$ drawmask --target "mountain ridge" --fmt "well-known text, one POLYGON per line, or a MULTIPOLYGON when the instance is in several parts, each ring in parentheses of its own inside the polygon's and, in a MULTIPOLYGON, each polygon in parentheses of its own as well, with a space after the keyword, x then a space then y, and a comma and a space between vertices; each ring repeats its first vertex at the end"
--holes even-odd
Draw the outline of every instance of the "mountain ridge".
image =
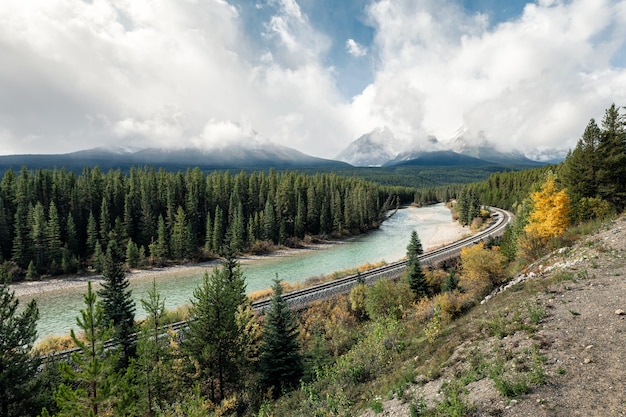
POLYGON ((85 166, 98 166, 102 169, 128 169, 134 166, 156 166, 168 169, 195 167, 203 169, 257 169, 276 168, 280 169, 297 168, 348 168, 352 166, 344 162, 310 156, 292 148, 274 144, 254 144, 248 147, 233 145, 210 149, 192 148, 156 148, 134 149, 99 147, 62 154, 28 154, 0 156, 0 171, 10 168, 19 168, 24 165, 30 168, 65 168, 71 170, 81 169, 85 166))

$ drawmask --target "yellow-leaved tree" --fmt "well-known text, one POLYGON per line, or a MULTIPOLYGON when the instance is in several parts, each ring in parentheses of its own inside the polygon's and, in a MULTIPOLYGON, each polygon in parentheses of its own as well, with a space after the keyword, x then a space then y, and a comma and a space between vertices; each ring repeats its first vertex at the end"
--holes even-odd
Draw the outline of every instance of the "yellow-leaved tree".
POLYGON ((529 221, 525 228, 525 232, 532 237, 534 237, 544 240, 562 235, 566 230, 569 225, 569 217, 571 208, 569 197, 565 189, 558 189, 555 176, 553 174, 549 174, 539 191, 535 192, 530 196, 533 203, 533 208, 529 216, 529 221))
POLYGON ((487 294, 496 286, 501 284, 504 276, 505 257, 500 253, 499 248, 488 249, 484 247, 484 243, 480 242, 470 247, 463 248, 461 252, 461 277, 459 281, 459 286, 464 289, 469 296, 473 298, 481 297, 487 294))

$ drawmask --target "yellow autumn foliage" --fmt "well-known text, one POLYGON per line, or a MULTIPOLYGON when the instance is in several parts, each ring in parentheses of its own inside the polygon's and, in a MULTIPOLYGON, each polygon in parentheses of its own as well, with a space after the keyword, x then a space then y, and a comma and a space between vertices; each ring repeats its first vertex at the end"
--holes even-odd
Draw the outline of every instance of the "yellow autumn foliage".
POLYGON ((531 199, 533 203, 533 209, 529 216, 529 221, 525 228, 525 232, 529 235, 541 239, 547 239, 562 235, 566 230, 569 225, 569 218, 571 207, 570 200, 565 189, 558 190, 554 175, 549 175, 540 190, 531 195, 531 199))
POLYGON ((461 252, 461 276, 459 280, 459 286, 473 297, 479 297, 488 293, 495 286, 501 284, 504 274, 505 258, 497 248, 491 249, 484 248, 484 242, 480 242, 470 247, 463 248, 461 252))

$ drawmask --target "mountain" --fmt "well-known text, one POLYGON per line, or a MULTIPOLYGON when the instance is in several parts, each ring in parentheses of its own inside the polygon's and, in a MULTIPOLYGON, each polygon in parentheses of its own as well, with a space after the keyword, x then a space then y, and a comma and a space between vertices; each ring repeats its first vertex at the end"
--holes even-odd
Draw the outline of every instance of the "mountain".
POLYGON ((547 163, 531 160, 520 151, 500 151, 495 146, 484 139, 476 144, 465 139, 466 132, 461 128, 449 142, 440 142, 435 138, 429 138, 419 150, 413 149, 406 150, 407 145, 403 146, 387 127, 377 129, 363 135, 349 144, 336 158, 358 167, 375 166, 398 166, 402 165, 425 166, 497 166, 501 165, 508 168, 524 168, 541 166, 547 163), (405 151, 399 152, 403 147, 405 151))
POLYGON ((363 167, 368 167, 381 166, 395 157, 397 153, 394 149, 395 142, 397 142, 393 134, 388 128, 384 127, 372 131, 361 136, 352 142, 340 153, 336 157, 337 160, 349 163, 354 166, 363 167))
POLYGON ((476 158, 496 164, 522 166, 540 166, 545 164, 545 163, 534 161, 525 156, 522 152, 514 150, 515 151, 505 152, 497 150, 494 145, 484 140, 477 144, 471 144, 460 136, 454 139, 452 149, 456 152, 460 154, 476 158))
POLYGON ((0 156, 0 173, 10 167, 17 170, 22 166, 26 166, 30 169, 63 167, 68 170, 79 171, 86 166, 99 166, 101 170, 116 169, 128 170, 132 166, 153 166, 170 170, 184 170, 190 167, 199 167, 204 170, 223 169, 264 169, 347 168, 351 167, 347 163, 310 156, 291 148, 271 143, 252 143, 247 147, 232 145, 206 150, 195 148, 174 149, 160 148, 151 148, 138 150, 118 148, 96 148, 64 154, 14 155, 0 156))
POLYGON ((385 167, 396 166, 444 166, 448 167, 453 166, 475 167, 479 166, 494 165, 491 162, 470 156, 465 155, 449 150, 442 151, 422 152, 411 153, 407 152, 399 154, 397 157, 389 161, 384 165, 385 167))

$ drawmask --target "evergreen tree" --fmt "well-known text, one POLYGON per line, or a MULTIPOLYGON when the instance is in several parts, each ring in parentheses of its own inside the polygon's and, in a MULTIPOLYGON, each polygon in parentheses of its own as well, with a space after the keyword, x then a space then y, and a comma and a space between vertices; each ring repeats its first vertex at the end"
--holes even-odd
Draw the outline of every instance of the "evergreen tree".
POLYGON ((282 288, 280 280, 274 279, 273 294, 270 306, 265 318, 259 357, 260 383, 264 391, 270 391, 275 399, 286 391, 296 386, 303 374, 303 362, 298 339, 299 330, 298 325, 286 301, 282 296, 282 288))
POLYGON ((31 389, 31 382, 35 377, 39 363, 39 358, 32 355, 31 350, 37 337, 36 325, 39 315, 35 300, 31 301, 24 310, 18 313, 19 301, 9 289, 7 281, 8 277, 5 267, 0 267, 0 417, 16 416, 21 415, 32 394, 31 389))
POLYGON ((65 241, 67 250, 69 250, 70 254, 74 256, 79 256, 79 244, 76 225, 73 217, 70 212, 67 218, 65 229, 66 229, 66 237, 65 241))
POLYGON ((422 244, 418 234, 416 230, 413 230, 411 234, 409 243, 407 247, 407 258, 412 259, 424 253, 422 244))
POLYGON ((158 263, 163 263, 165 259, 169 256, 169 248, 167 235, 167 231, 165 221, 162 215, 159 215, 158 221, 157 234, 157 240, 154 246, 151 245, 151 256, 156 259, 158 263))
POLYGON ((593 118, 586 127, 582 137, 573 151, 569 152, 563 164, 561 170, 563 181, 567 188, 570 195, 576 201, 585 197, 596 197, 598 194, 598 173, 601 167, 602 161, 599 157, 598 147, 601 139, 601 131, 593 118))
POLYGON ((123 259, 117 244, 114 240, 111 240, 108 246, 102 274, 104 281, 102 284, 102 289, 98 291, 98 295, 101 296, 105 320, 113 322, 114 332, 114 339, 119 343, 121 350, 120 360, 118 365, 121 369, 128 365, 130 358, 135 354, 134 327, 135 304, 131 296, 131 290, 128 290, 129 282, 123 269, 123 259))
POLYGON ((220 253, 222 248, 225 233, 224 230, 224 218, 223 211, 219 205, 215 209, 215 215, 213 223, 212 249, 215 254, 220 253))
POLYGON ((111 216, 108 202, 108 198, 103 198, 101 203, 100 218, 100 228, 99 233, 100 239, 103 243, 103 246, 108 246, 109 234, 112 228, 111 225, 111 216))
POLYGON ((459 216, 459 221, 463 226, 468 224, 467 220, 469 216, 469 194, 468 190, 463 189, 460 193, 457 200, 457 209, 459 216))
POLYGON ((244 247, 246 230, 243 215, 243 206, 241 202, 240 202, 235 210, 232 221, 229 231, 230 236, 229 237, 230 247, 236 254, 242 251, 244 247))
POLYGON ((127 244, 125 261, 126 259, 126 265, 130 268, 137 268, 140 263, 140 256, 139 249, 133 241, 129 239, 127 244))
MULTIPOLYGON (((61 253, 62 247, 60 222, 57 209, 55 203, 51 202, 49 207, 47 227, 46 229, 47 241, 47 251, 50 262, 55 262, 60 265, 61 259, 61 253)), ((54 273, 57 271, 52 271, 50 272, 54 273)))
POLYGON ((448 274, 442 286, 442 292, 452 292, 458 288, 458 284, 459 280, 456 276, 454 269, 451 269, 448 274))
POLYGON ((619 213, 626 207, 626 123, 623 115, 620 115, 618 107, 613 104, 610 108, 606 110, 602 125, 602 130, 598 146, 598 151, 601 162, 601 166, 598 172, 598 180, 599 184, 598 189, 601 198, 608 200, 619 213))
POLYGON ((407 256, 408 260, 406 276, 411 290, 415 293, 417 300, 430 295, 430 289, 420 262, 419 257, 423 252, 422 244, 416 231, 412 230, 410 241, 407 247, 407 256))
POLYGON ((92 290, 91 282, 88 282, 88 290, 84 297, 85 309, 81 311, 81 316, 76 319, 78 327, 83 331, 83 337, 79 339, 71 328, 70 336, 80 351, 75 353, 71 356, 69 364, 62 363, 62 372, 68 384, 61 385, 55 394, 55 399, 61 411, 56 416, 63 417, 69 417, 89 415, 96 416, 105 407, 110 413, 112 396, 111 377, 112 372, 110 354, 105 349, 104 345, 112 333, 112 328, 108 326, 102 306, 97 302, 97 296, 92 290))
POLYGON ((176 259, 184 259, 189 257, 191 249, 190 244, 190 239, 191 239, 189 227, 186 214, 183 208, 179 205, 175 216, 174 225, 172 230, 171 243, 170 247, 171 247, 172 256, 176 259))
POLYGON ((245 290, 245 279, 236 261, 231 257, 227 257, 224 261, 221 268, 216 268, 211 275, 205 273, 202 285, 194 290, 194 298, 191 302, 190 316, 195 319, 189 321, 189 329, 184 342, 184 348, 198 366, 197 371, 200 375, 212 401, 220 401, 225 398, 226 394, 238 387, 241 382, 239 377, 244 347, 238 343, 240 332, 237 323, 237 311, 244 303, 246 299, 245 290))
POLYGON ((205 231, 205 242, 204 249, 206 253, 211 252, 211 247, 213 236, 213 228, 210 211, 208 212, 206 216, 205 231))
POLYGON ((86 243, 88 250, 88 254, 91 254, 95 252, 97 242, 99 241, 97 227, 95 218, 92 211, 90 211, 88 219, 87 228, 87 239, 86 243))
POLYGON ((31 256, 33 246, 30 237, 30 230, 28 218, 28 208, 22 204, 18 204, 14 217, 14 234, 12 249, 12 260, 18 264, 21 268, 26 268, 32 259, 31 256))
POLYGON ((32 249, 34 266, 38 273, 42 273, 47 272, 48 267, 47 248, 46 220, 43 206, 39 201, 31 211, 30 218, 31 227, 30 240, 33 244, 32 249))
POLYGON ((146 405, 141 408, 149 415, 154 415, 157 407, 166 396, 165 392, 167 373, 164 364, 167 348, 168 338, 163 336, 161 328, 161 323, 165 308, 164 302, 161 298, 156 288, 156 284, 153 280, 152 288, 148 292, 148 298, 140 300, 143 308, 147 316, 147 320, 141 331, 138 342, 135 369, 137 373, 137 380, 144 394, 142 398, 146 405))
POLYGON ((278 243, 277 224, 273 205, 268 198, 265 206, 263 220, 264 218, 264 237, 266 240, 270 240, 275 243, 278 243))
POLYGON ((305 201, 299 194, 298 198, 297 209, 295 218, 294 223, 294 233, 295 237, 302 239, 304 237, 306 229, 305 221, 306 217, 306 212, 305 201))
POLYGON ((0 194, 0 264, 6 259, 10 258, 11 240, 12 236, 11 231, 11 227, 12 229, 10 218, 8 214, 8 210, 5 206, 1 193, 0 194))

